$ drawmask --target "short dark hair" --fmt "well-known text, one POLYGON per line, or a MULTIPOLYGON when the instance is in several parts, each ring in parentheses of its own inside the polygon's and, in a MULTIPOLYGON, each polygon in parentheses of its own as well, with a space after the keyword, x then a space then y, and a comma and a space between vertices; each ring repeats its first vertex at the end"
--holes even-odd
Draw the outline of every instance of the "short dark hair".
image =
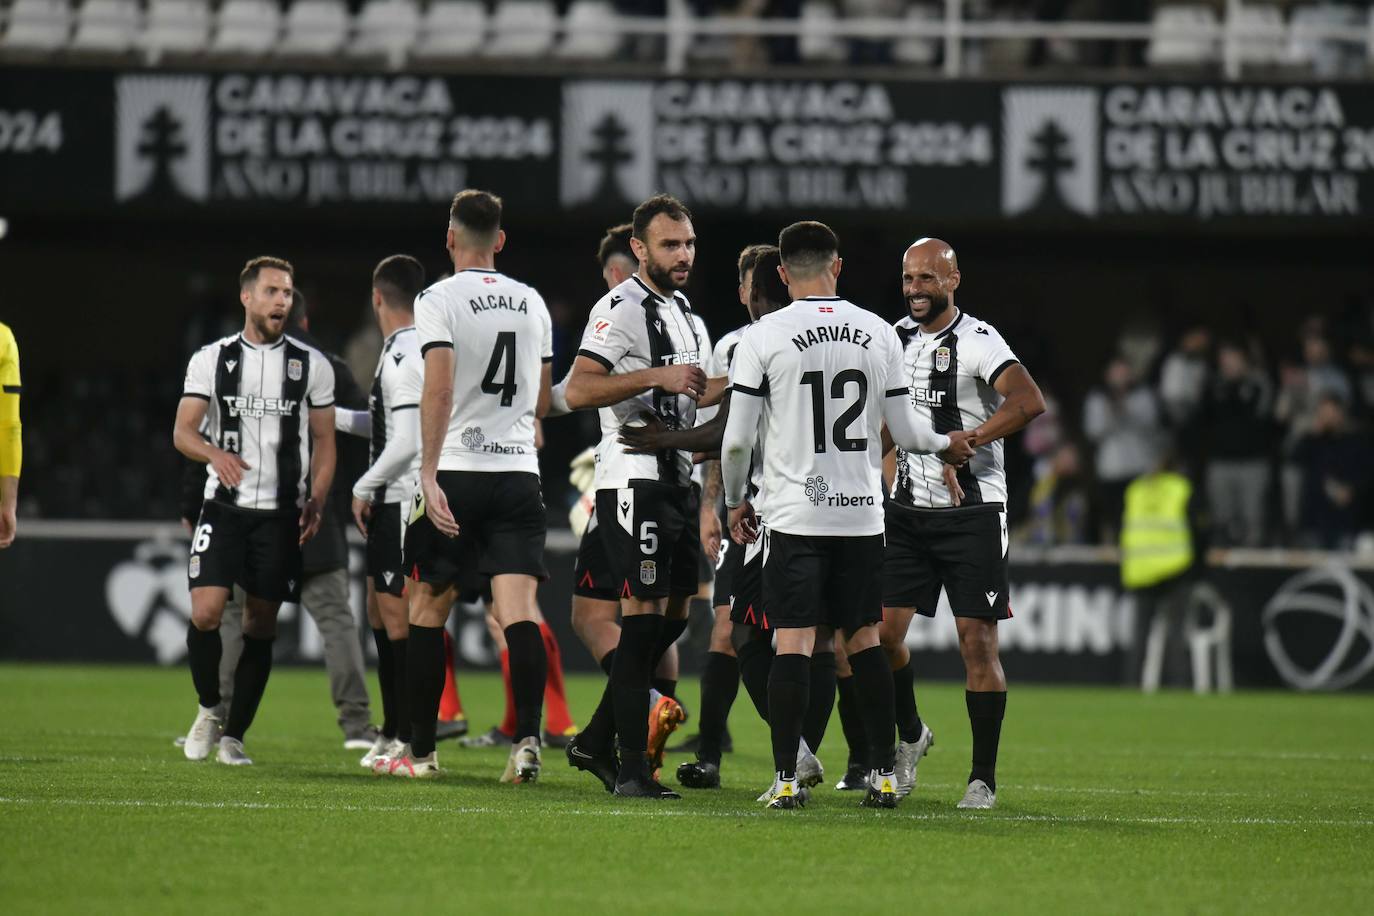
POLYGON ((496 233, 501 229, 502 199, 491 192, 473 189, 465 189, 454 196, 450 210, 450 223, 467 231, 473 236, 474 241, 494 240, 496 233))
POLYGON ((259 256, 248 260, 240 273, 239 279, 241 291, 255 284, 262 269, 276 269, 281 270, 294 277, 294 268, 287 260, 270 256, 259 256))
POLYGON ((633 228, 631 223, 622 223, 608 229, 599 244, 597 255, 598 262, 604 268, 611 257, 618 256, 626 257, 632 262, 636 263, 637 259, 630 245, 630 240, 633 228))
POLYGON ((788 305, 792 299, 789 291, 779 275, 778 271, 781 261, 779 249, 773 246, 758 246, 763 248, 753 265, 751 298, 780 307, 788 305))
POLYGON ((642 242, 646 241, 646 234, 649 223, 659 214, 665 214, 675 222, 692 219, 691 211, 680 200, 666 193, 660 193, 649 198, 636 207, 632 216, 632 236, 642 242))
POLYGON ((816 221, 801 221, 784 228, 779 236, 778 246, 781 260, 790 272, 795 271, 802 275, 809 275, 830 264, 838 254, 839 242, 835 232, 824 224, 816 221))
POLYGON ((412 310, 414 299, 425 286, 425 273, 423 267, 418 260, 408 255, 398 254, 383 259, 375 268, 372 278, 372 284, 381 294, 388 307, 412 310))
POLYGON ((742 283, 746 275, 750 270, 755 268, 757 262, 761 255, 769 251, 776 253, 776 246, 769 244, 754 244, 746 247, 740 252, 737 264, 739 281, 742 283))

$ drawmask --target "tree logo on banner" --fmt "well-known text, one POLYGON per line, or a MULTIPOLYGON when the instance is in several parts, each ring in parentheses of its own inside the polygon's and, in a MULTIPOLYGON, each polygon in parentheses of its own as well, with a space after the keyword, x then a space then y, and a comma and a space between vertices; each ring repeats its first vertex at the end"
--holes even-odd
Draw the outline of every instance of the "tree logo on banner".
MULTIPOLYGON (((1277 671, 1287 684, 1301 690, 1339 690, 1357 683, 1374 668, 1374 593, 1348 568, 1334 564, 1328 567, 1306 571, 1288 580, 1268 602, 1262 616, 1265 648, 1277 671), (1285 629, 1278 624, 1281 617, 1294 614, 1321 615, 1336 622, 1335 637, 1324 659, 1310 667, 1294 659, 1285 643, 1285 629)), ((1305 620, 1303 630, 1315 629, 1305 620)))
POLYGON ((161 203, 181 197, 200 202, 208 199, 210 187, 209 78, 203 77, 120 77, 116 82, 116 141, 115 200, 145 199, 161 203))
POLYGON ((1002 212, 1007 215, 1026 213, 1048 216, 1077 214, 1091 216, 1098 211, 1100 153, 1098 90, 1082 88, 1014 88, 1003 92, 1003 163, 1002 212))
POLYGON ((110 571, 105 584, 106 601, 110 614, 123 633, 150 646, 161 664, 171 664, 184 656, 187 624, 190 618, 190 596, 186 579, 188 545, 183 542, 152 540, 139 543, 135 548, 133 558, 120 563, 110 571))
POLYGON ((646 82, 570 81, 563 86, 560 201, 565 206, 592 204, 603 206, 635 205, 655 191, 655 171, 653 155, 653 85, 646 82))

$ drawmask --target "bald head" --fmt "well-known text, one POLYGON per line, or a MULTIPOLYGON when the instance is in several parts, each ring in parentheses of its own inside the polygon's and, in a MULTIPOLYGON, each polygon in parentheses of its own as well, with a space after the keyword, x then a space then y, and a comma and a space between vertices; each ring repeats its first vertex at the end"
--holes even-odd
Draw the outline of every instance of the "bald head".
POLYGON ((959 284, 960 276, 955 253, 951 245, 940 239, 924 237, 914 242, 904 253, 902 265, 903 294, 913 319, 929 330, 939 329, 948 318, 947 313, 953 302, 953 295, 959 284))

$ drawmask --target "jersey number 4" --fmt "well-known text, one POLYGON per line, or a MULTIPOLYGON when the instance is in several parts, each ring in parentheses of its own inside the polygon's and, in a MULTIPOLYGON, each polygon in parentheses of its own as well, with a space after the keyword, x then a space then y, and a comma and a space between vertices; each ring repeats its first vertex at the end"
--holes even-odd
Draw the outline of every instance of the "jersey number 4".
POLYGON ((511 406, 518 389, 516 381, 516 331, 498 332, 490 361, 480 388, 486 394, 499 395, 501 407, 511 406), (495 379, 504 364, 504 378, 498 383, 495 379))
MULTIPOLYGON (((857 386, 857 398, 850 402, 835 420, 830 434, 837 449, 843 452, 865 451, 868 446, 868 438, 849 438, 847 434, 848 428, 862 413, 866 404, 868 389, 868 381, 866 375, 858 369, 845 369, 835 374, 829 386, 829 399, 841 399, 845 397, 847 387, 852 384, 857 386)), ((813 416, 814 450, 818 455, 827 451, 826 425, 826 388, 824 374, 820 371, 808 371, 801 376, 801 385, 811 387, 813 416)))

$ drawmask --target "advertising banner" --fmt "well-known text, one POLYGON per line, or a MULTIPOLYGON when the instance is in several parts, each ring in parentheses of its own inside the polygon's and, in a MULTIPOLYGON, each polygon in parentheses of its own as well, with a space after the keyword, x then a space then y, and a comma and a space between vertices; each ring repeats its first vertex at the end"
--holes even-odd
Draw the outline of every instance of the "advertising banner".
POLYGON ((702 212, 771 213, 806 211, 901 219, 916 209, 978 222, 1010 219, 1041 224, 1159 221, 1202 226, 1216 220, 1246 220, 1249 227, 1285 231, 1295 218, 1338 223, 1369 219, 1374 210, 1374 84, 1112 83, 1066 85, 829 80, 643 79, 235 72, 163 73, 10 67, 0 77, 0 195, 13 210, 234 210, 423 208, 426 215, 465 185, 491 188, 520 210, 618 212, 660 189, 676 194, 702 212))
MULTIPOLYGON (((186 575, 188 544, 176 526, 111 526, 111 533, 90 537, 87 523, 49 523, 23 535, 0 559, 0 659, 178 664, 183 660, 190 607, 186 575)), ((1374 570, 1353 568, 1335 554, 1316 563, 1219 566, 1208 571, 1207 624, 1220 612, 1230 617, 1230 658, 1237 686, 1306 689, 1374 688, 1374 570)), ((1049 553, 1017 560, 1012 552, 1011 618, 998 628, 1004 666, 1011 681, 1120 684, 1134 637, 1135 601, 1121 589, 1116 565, 1049 553)), ((564 665, 570 670, 600 671, 573 634, 569 618, 575 543, 567 532, 551 532, 546 561, 551 577, 539 590, 540 607, 562 644, 564 665)), ((916 617, 907 638, 921 678, 963 679, 954 623, 943 600, 935 618, 916 617)), ((283 662, 318 662, 323 656, 319 635, 306 612, 290 604, 283 609, 276 655, 283 662)), ((463 667, 497 667, 480 604, 459 605, 452 623, 463 667)), ((366 650, 372 649, 365 621, 362 547, 351 547, 352 604, 366 650)), ((698 637, 710 627, 707 620, 692 623, 698 637)), ((693 652, 684 652, 684 670, 693 670, 693 652)))

